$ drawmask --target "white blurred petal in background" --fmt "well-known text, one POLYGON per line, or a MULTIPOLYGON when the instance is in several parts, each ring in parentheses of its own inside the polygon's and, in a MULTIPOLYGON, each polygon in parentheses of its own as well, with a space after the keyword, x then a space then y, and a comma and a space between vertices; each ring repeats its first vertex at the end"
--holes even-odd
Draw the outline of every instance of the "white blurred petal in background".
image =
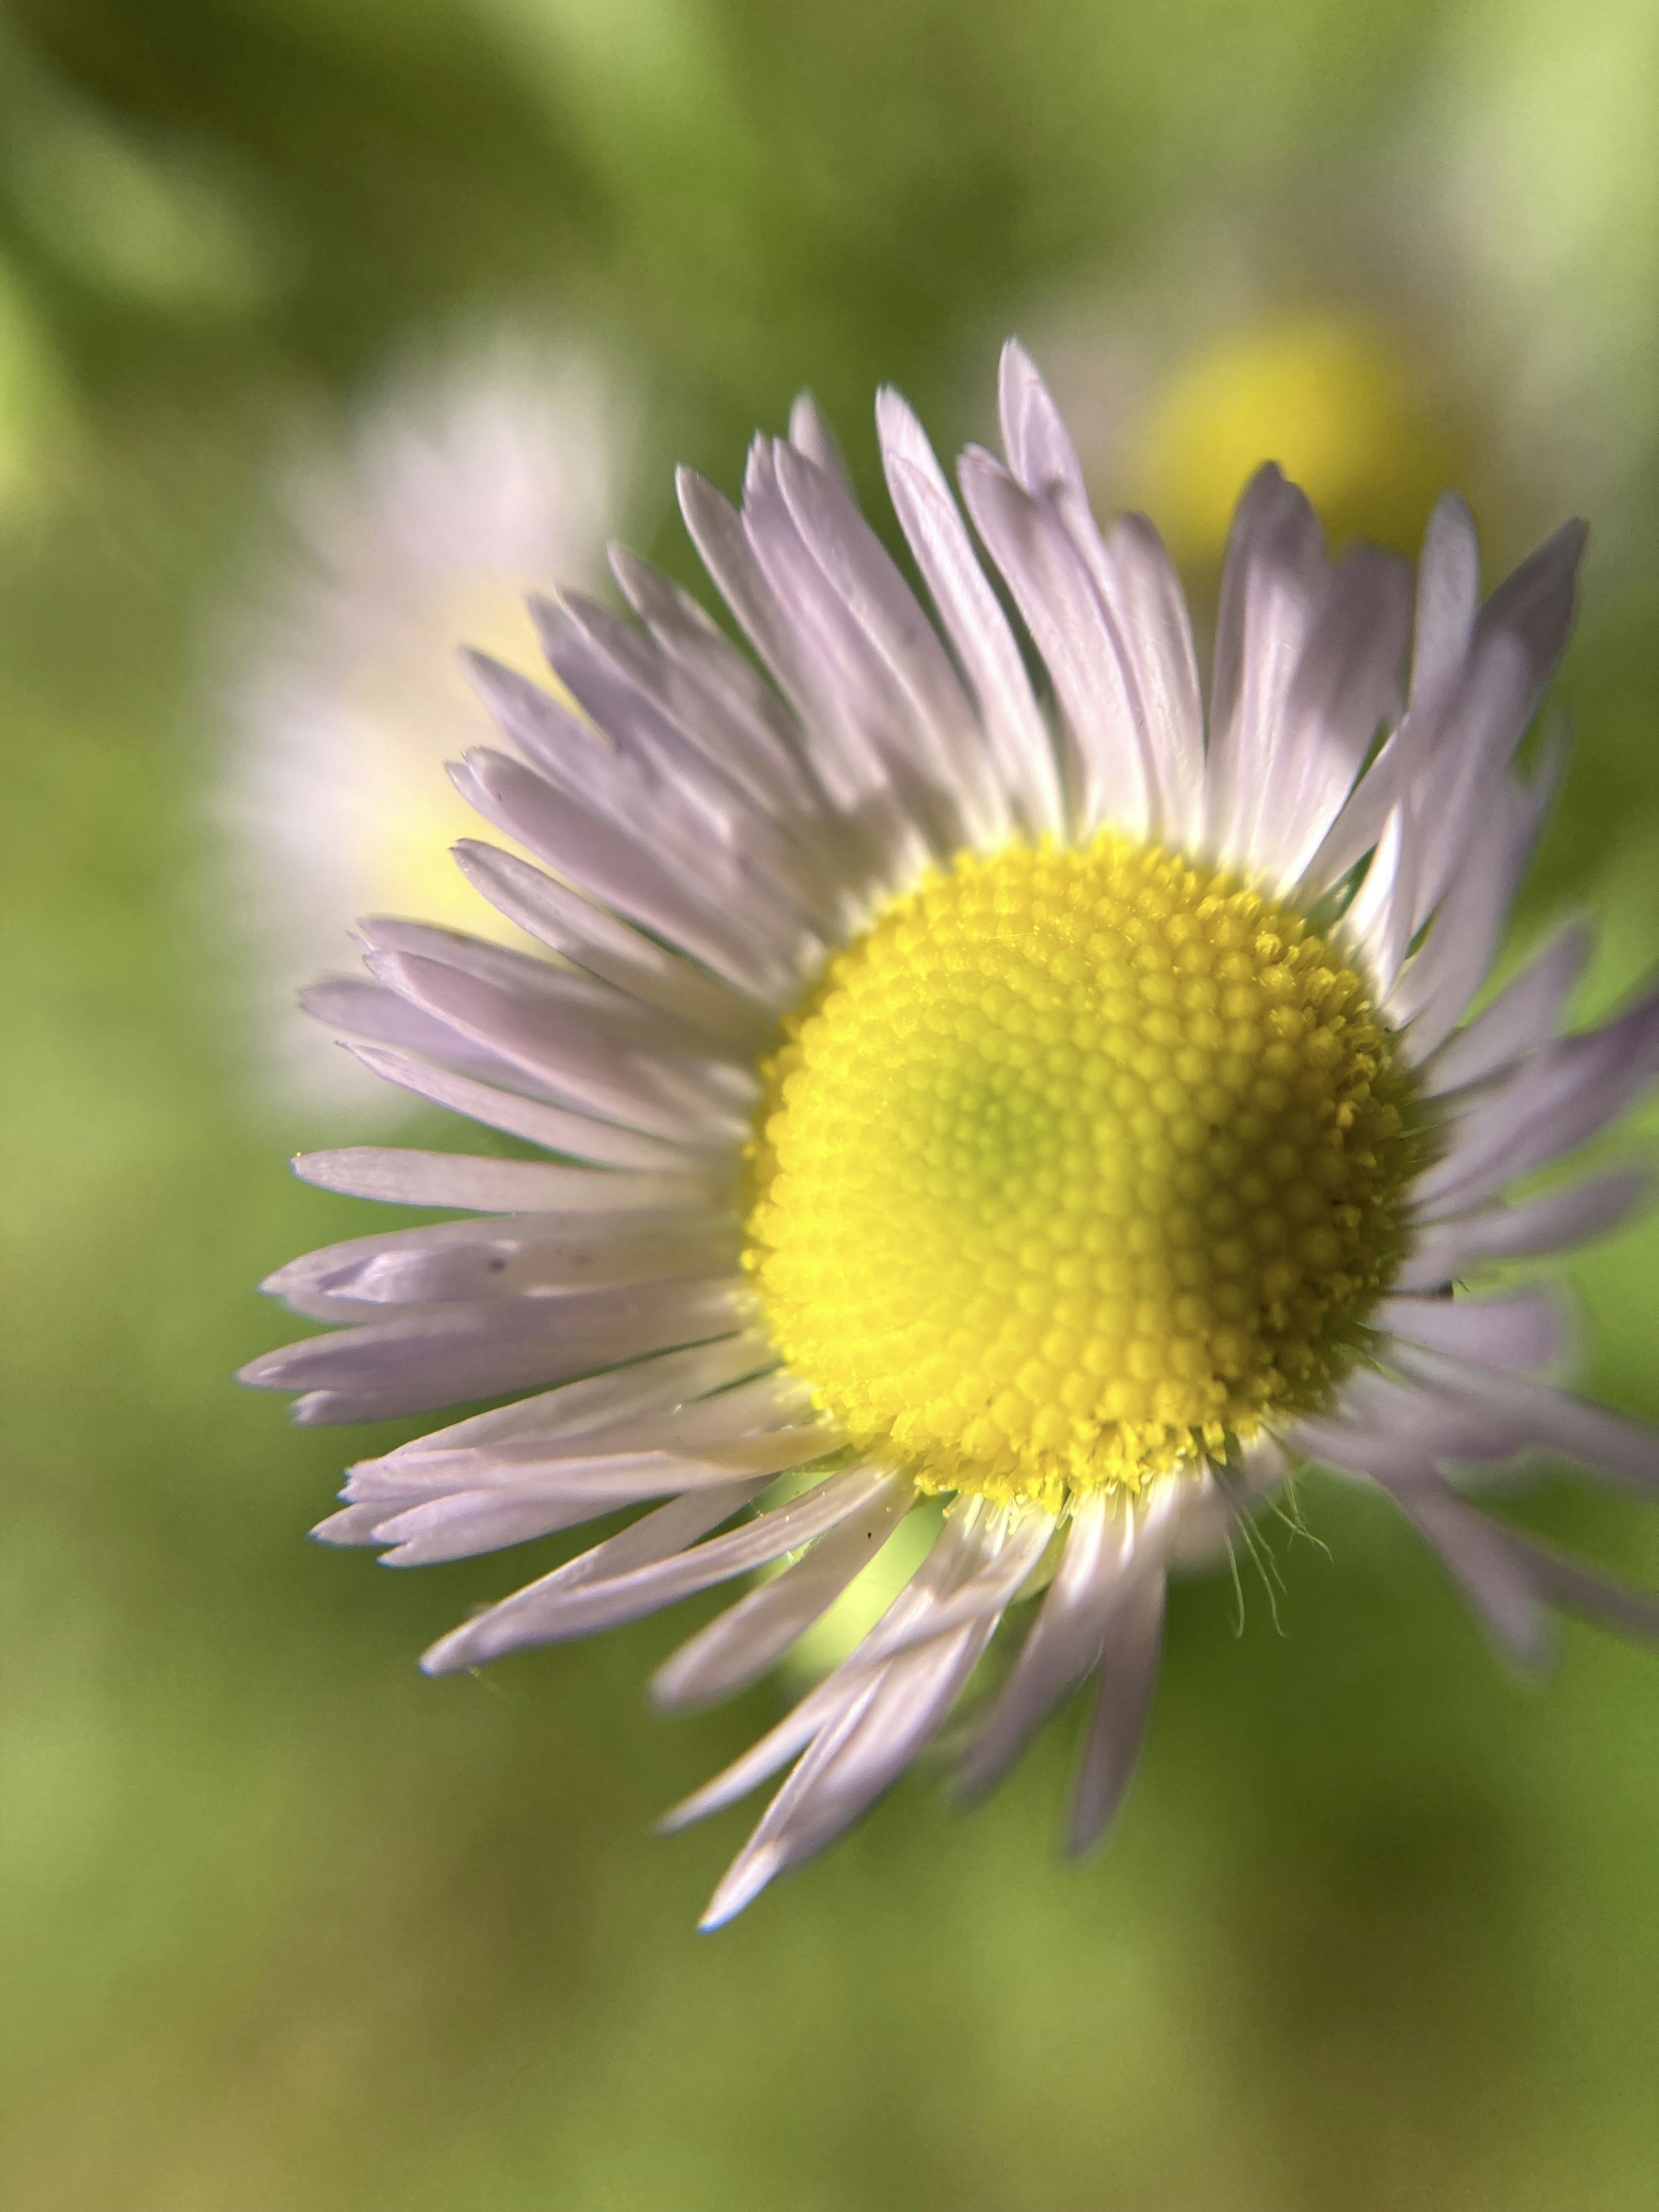
POLYGON ((626 511, 637 411, 627 380, 597 351, 497 332, 405 368, 386 380, 335 444, 280 467, 273 487, 276 543, 225 627, 218 662, 225 769, 217 804, 236 911, 254 940, 249 1008, 255 1061, 282 1101, 353 1104, 376 1121, 399 1106, 299 1009, 295 993, 321 972, 353 963, 340 916, 421 913, 450 926, 528 945, 464 882, 447 849, 473 821, 445 771, 483 726, 456 656, 461 641, 525 670, 542 665, 524 600, 528 591, 596 584, 626 511))

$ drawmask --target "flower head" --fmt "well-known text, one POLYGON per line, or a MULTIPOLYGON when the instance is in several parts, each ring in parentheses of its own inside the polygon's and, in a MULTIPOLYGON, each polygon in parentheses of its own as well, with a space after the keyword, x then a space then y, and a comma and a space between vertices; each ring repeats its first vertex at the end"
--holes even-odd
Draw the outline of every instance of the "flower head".
POLYGON ((1535 1660, 1554 1604, 1653 1630, 1659 1608, 1476 1510, 1453 1481, 1540 1449, 1649 1493, 1659 1484, 1652 1434, 1549 1382, 1562 1327, 1546 1286, 1463 1294, 1488 1263, 1551 1254, 1619 1218, 1641 1194, 1633 1172, 1505 1195, 1613 1120, 1659 1060, 1659 994, 1589 1035, 1560 1033, 1584 940, 1567 933, 1472 1018, 1555 772, 1516 758, 1567 633, 1582 527, 1559 532, 1481 607, 1473 524, 1455 496, 1435 510, 1418 573, 1365 546, 1333 567, 1307 501, 1269 465, 1246 491, 1230 541, 1206 719, 1184 600, 1158 538, 1139 516, 1097 528, 1066 433, 1028 357, 1003 357, 1004 463, 975 448, 960 464, 965 504, 1047 672, 1041 693, 921 427, 892 392, 877 408, 888 483, 938 629, 860 514, 812 404, 751 452, 741 514, 688 473, 682 503, 696 545, 774 681, 766 683, 688 598, 626 554, 614 559, 635 624, 574 596, 532 608, 568 705, 492 661, 475 673, 514 750, 471 752, 456 779, 478 811, 543 865, 464 842, 463 872, 556 961, 399 921, 362 925, 373 981, 352 1001, 359 1056, 388 1079, 542 1148, 545 1161, 359 1149, 300 1161, 313 1182, 467 1214, 332 1248, 283 1268, 266 1286, 338 1329, 254 1362, 248 1380, 305 1389, 300 1419, 346 1421, 532 1391, 352 1469, 343 1509, 319 1533, 413 1565, 518 1543, 633 1505, 653 1510, 446 1637, 424 1661, 434 1674, 606 1627, 781 1562, 667 1662, 654 1690, 672 1710, 720 1698, 769 1671, 836 1601, 923 1498, 946 1498, 939 1538, 873 1628, 749 1753, 672 1816, 690 1820, 791 1769, 709 1908, 717 1923, 842 1830, 908 1765, 957 1703, 1009 1607, 1035 1598, 1018 1651, 965 1740, 963 1784, 984 1789, 1069 1691, 1095 1684, 1069 1838, 1082 1848, 1103 1830, 1127 1782, 1155 1673, 1167 1571, 1220 1549, 1238 1522, 1310 1459, 1382 1484, 1426 1535, 1507 1650, 1535 1660))

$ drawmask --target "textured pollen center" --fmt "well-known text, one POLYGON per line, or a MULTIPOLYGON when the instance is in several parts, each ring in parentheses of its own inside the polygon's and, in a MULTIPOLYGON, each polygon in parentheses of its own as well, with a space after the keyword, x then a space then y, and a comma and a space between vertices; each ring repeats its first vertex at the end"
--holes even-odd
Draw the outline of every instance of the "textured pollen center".
POLYGON ((1060 1506, 1067 1493, 1143 1481, 1249 1438, 1266 1419, 1319 1405, 1354 1356, 1358 1324, 1393 1272, 1398 1200, 1411 1162, 1407 1084, 1358 977, 1328 939, 1229 877, 1104 832, 1085 849, 1012 848, 933 872, 833 960, 768 1065, 751 1158, 747 1254, 778 1349, 857 1443, 900 1458, 925 1486, 1060 1506))

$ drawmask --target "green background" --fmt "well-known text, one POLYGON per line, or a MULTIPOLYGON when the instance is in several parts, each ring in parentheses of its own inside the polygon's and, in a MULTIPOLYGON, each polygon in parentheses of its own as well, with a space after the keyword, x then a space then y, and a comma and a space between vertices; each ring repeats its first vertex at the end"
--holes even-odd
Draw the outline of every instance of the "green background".
MULTIPOLYGON (((1655 54, 1648 10, 1307 0, 1171 0, 1168 5, 769 0, 28 0, 1 36, 0 291, 6 837, 8 2185, 15 2212, 455 2212, 1167 2207, 1173 2212, 1552 2212, 1647 2204, 1656 2166, 1654 1660, 1572 1626, 1541 1692, 1506 1677, 1405 1527, 1379 1502, 1315 1480, 1303 1503, 1324 1547, 1273 1535, 1288 1586, 1277 1605, 1218 1576, 1176 1592, 1152 1740, 1127 1814, 1103 1856, 1068 1871, 1052 1846, 1073 1723, 1056 1725, 987 1809, 957 1820, 924 1771, 826 1859, 712 1939, 692 1931, 743 1816, 663 1843, 652 1818, 769 1723, 776 1692, 671 1728, 645 1713, 640 1683, 687 1627, 682 1615, 438 1685, 414 1669, 421 1644, 517 1577, 501 1559, 399 1577, 301 1541, 363 1441, 289 1427, 228 1372, 292 1330, 249 1286, 292 1253, 381 1223, 288 1178, 284 1154, 334 1137, 327 1115, 251 1097, 208 799, 224 750, 202 674, 210 614, 252 542, 273 454, 294 424, 345 406, 410 339, 475 311, 567 318, 627 352, 647 392, 648 491, 635 540, 688 577, 663 463, 685 457, 732 488, 744 438, 811 381, 872 485, 872 387, 900 381, 945 447, 989 432, 996 343, 1085 296, 1188 321, 1249 227, 1273 303, 1369 302, 1457 386, 1434 426, 1511 558, 1564 501, 1601 499, 1582 623, 1558 690, 1577 732, 1573 774, 1526 896, 1522 933, 1576 906, 1607 927, 1589 1006, 1611 1004, 1652 957, 1659 898, 1653 155, 1624 125, 1655 54), (1489 288, 1430 269, 1468 141, 1543 190, 1499 214, 1489 288), (1558 358, 1567 463, 1496 451, 1510 314, 1558 358)), ((1613 1239, 1578 1266, 1594 1386, 1654 1415, 1652 1225, 1613 1239)), ((1623 1572, 1654 1575, 1659 1550, 1628 1507, 1546 1482, 1513 1510, 1623 1572)))

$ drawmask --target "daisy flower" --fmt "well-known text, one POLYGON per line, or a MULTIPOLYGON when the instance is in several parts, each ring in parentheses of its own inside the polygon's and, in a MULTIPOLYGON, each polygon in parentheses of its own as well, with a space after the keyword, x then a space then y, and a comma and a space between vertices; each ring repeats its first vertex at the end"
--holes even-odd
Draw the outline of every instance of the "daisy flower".
MULTIPOLYGON (((236 872, 236 901, 276 1002, 337 957, 343 920, 384 907, 476 926, 525 950, 533 943, 507 918, 489 913, 447 862, 447 848, 471 823, 444 769, 472 736, 477 708, 454 660, 452 640, 468 635, 513 665, 536 668, 540 656, 522 598, 527 580, 596 581, 626 503, 629 408, 590 353, 500 332, 475 337, 389 379, 337 451, 312 453, 275 486, 286 544, 224 640, 229 751, 220 805, 236 872)), ((288 1005, 268 1055, 280 1087, 294 1097, 361 1105, 380 1088, 345 1065, 317 1024, 288 1005)), ((316 987, 321 1014, 356 984, 332 979, 316 987)))
POLYGON ((1027 634, 1021 644, 916 418, 890 390, 877 405, 887 483, 937 625, 861 517, 812 402, 750 452, 741 512, 690 471, 680 489, 690 534, 770 681, 678 589, 625 552, 613 557, 635 623, 575 596, 531 605, 568 704, 482 656, 472 671, 507 744, 470 752, 455 779, 477 811, 541 865, 464 842, 462 872, 556 962, 402 920, 368 920, 350 1048, 379 1075, 551 1155, 532 1159, 357 1147, 301 1158, 305 1179, 354 1195, 464 1211, 459 1219, 340 1243, 283 1268, 265 1287, 334 1329, 254 1361, 246 1380, 302 1390, 301 1420, 349 1423, 531 1392, 356 1466, 323 1536, 409 1564, 453 1559, 650 1508, 440 1640, 422 1662, 434 1675, 618 1625, 720 1584, 742 1593, 668 1659, 653 1690, 670 1711, 725 1698, 770 1670, 923 1504, 938 1536, 876 1625, 752 1749, 669 1817, 678 1826, 788 1771, 708 1907, 716 1925, 854 1821, 963 1703, 962 1786, 982 1792, 1068 1692, 1091 1685, 1068 1842, 1091 1844, 1125 1790, 1155 1681, 1167 1574, 1208 1557, 1306 1462, 1379 1483, 1423 1533, 1505 1651, 1535 1662, 1554 1606, 1651 1632, 1659 1609, 1468 1503, 1468 1478, 1539 1450, 1648 1495, 1659 1485, 1654 1434, 1557 1386, 1562 1314, 1541 1284, 1464 1291, 1489 1266, 1559 1251, 1627 1212, 1641 1178, 1622 1171, 1508 1195, 1610 1122, 1656 1068, 1659 993, 1589 1034, 1561 1033, 1585 938, 1562 934, 1471 1019, 1558 766, 1516 757, 1567 634, 1583 528, 1567 525, 1480 606, 1474 530, 1455 496, 1435 510, 1417 572, 1364 545, 1333 566, 1307 501, 1269 465, 1243 496, 1227 554, 1206 716, 1182 590, 1152 526, 1133 514, 1101 533, 1064 426, 1028 356, 1011 344, 1001 365, 1002 460, 970 448, 958 471, 966 509, 1027 634), (1017 1605, 1025 1629, 998 1672, 992 1638, 1017 1605))

